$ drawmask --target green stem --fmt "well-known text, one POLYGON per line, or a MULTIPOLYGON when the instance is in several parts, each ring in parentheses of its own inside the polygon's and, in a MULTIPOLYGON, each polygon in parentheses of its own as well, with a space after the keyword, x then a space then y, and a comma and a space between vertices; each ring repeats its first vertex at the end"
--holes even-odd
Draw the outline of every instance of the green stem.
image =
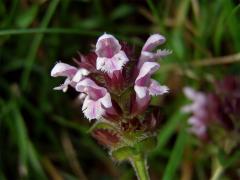
POLYGON ((148 172, 147 163, 147 161, 143 154, 137 154, 133 156, 130 159, 130 161, 135 171, 136 175, 138 178, 138 180, 150 180, 148 172))

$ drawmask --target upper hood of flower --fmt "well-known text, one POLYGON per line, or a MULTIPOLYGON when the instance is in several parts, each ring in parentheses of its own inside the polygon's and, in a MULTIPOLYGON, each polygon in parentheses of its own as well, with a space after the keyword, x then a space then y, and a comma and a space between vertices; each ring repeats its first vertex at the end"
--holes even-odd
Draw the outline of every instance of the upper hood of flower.
POLYGON ((120 51, 121 47, 120 43, 119 42, 115 37, 109 34, 104 34, 98 38, 96 45, 96 49, 95 51, 98 57, 102 57, 111 58, 120 51))
POLYGON ((60 62, 56 64, 51 71, 51 76, 54 77, 62 76, 66 77, 70 77, 74 76, 77 71, 77 68, 73 66, 69 65, 65 63, 60 62))

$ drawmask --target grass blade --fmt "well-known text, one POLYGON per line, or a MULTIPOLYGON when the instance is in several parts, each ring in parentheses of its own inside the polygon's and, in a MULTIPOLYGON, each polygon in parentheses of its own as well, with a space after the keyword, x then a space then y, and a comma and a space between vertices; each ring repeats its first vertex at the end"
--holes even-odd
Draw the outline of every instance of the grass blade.
POLYGON ((179 134, 173 149, 168 163, 166 168, 164 172, 163 180, 169 180, 174 179, 174 176, 177 170, 182 158, 185 145, 186 141, 187 135, 184 128, 179 132, 179 134))
MULTIPOLYGON (((44 34, 40 33, 42 34, 37 34, 34 39, 32 43, 26 60, 26 64, 28 64, 24 70, 22 76, 21 83, 21 87, 25 90, 27 86, 29 78, 31 72, 31 68, 34 62, 34 60, 36 56, 37 51, 41 43, 44 34)), ((42 28, 46 28, 48 25, 50 21, 51 17, 52 17, 59 2, 59 0, 52 0, 50 3, 50 4, 42 22, 40 26, 42 28)))

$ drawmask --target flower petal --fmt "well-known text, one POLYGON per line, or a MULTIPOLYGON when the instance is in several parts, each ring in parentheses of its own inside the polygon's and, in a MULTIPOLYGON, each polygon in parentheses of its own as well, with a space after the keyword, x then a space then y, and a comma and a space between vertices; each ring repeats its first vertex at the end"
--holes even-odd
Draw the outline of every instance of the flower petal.
POLYGON ((71 66, 65 63, 60 63, 62 62, 58 63, 53 67, 53 69, 51 71, 51 76, 54 77, 62 76, 69 77, 73 77, 77 71, 77 68, 73 66, 71 66))
POLYGON ((84 93, 80 93, 77 98, 78 98, 79 101, 82 102, 84 101, 87 95, 84 93))
POLYGON ((190 105, 186 105, 181 108, 181 111, 185 113, 189 113, 193 112, 194 107, 193 106, 191 103, 190 105))
POLYGON ((154 62, 145 62, 142 66, 140 70, 139 74, 135 81, 135 83, 136 85, 145 86, 147 85, 148 86, 146 83, 148 82, 146 81, 150 81, 150 78, 153 73, 159 69, 160 65, 158 63, 154 62))
POLYGON ((170 89, 166 86, 162 86, 156 81, 152 79, 151 78, 151 83, 149 89, 149 94, 153 96, 161 95, 168 92, 169 90, 170 89))
POLYGON ((183 91, 186 97, 192 100, 194 100, 197 92, 193 89, 189 87, 184 87, 183 91))
POLYGON ((104 72, 110 73, 110 74, 114 72, 114 71, 121 70, 122 70, 123 67, 129 60, 125 53, 126 52, 120 51, 111 58, 102 57, 98 57, 97 60, 97 70, 100 70, 104 72))
POLYGON ((147 40, 142 49, 142 51, 151 51, 158 46, 162 44, 166 41, 165 37, 159 34, 154 34, 150 36, 147 40))
POLYGON ((105 57, 110 58, 112 57, 120 51, 121 47, 118 40, 113 36, 109 34, 102 34, 104 35, 100 36, 96 44, 96 51, 95 51, 98 57, 105 57))
POLYGON ((106 95, 98 100, 102 103, 101 104, 106 108, 108 108, 112 107, 111 97, 109 93, 106 93, 106 95))
POLYGON ((67 78, 62 85, 58 86, 52 89, 57 90, 63 90, 61 91, 66 92, 68 88, 68 87, 71 83, 71 80, 68 78, 67 78))
POLYGON ((155 52, 155 57, 158 58, 167 56, 173 53, 171 52, 173 51, 166 49, 162 49, 164 50, 158 49, 156 53, 155 52))
POLYGON ((190 117, 188 120, 188 124, 190 125, 199 127, 199 126, 203 125, 203 124, 200 119, 194 116, 190 117))
POLYGON ((148 92, 148 88, 147 87, 135 85, 134 88, 134 89, 136 93, 138 98, 140 98, 140 99, 145 97, 146 96, 148 92))
POLYGON ((150 36, 144 45, 141 52, 141 55, 139 59, 138 65, 138 69, 140 69, 144 62, 148 61, 149 62, 154 62, 158 59, 162 57, 166 56, 172 53, 171 51, 165 49, 163 50, 160 49, 155 52, 152 51, 158 46, 162 44, 166 41, 165 37, 159 34, 154 34, 150 36))
POLYGON ((83 77, 88 75, 89 73, 89 71, 83 68, 82 68, 78 69, 78 70, 75 74, 72 80, 72 81, 76 83, 80 81, 83 77))
POLYGON ((86 78, 84 79, 78 83, 77 83, 76 87, 75 87, 77 91, 82 92, 83 92, 89 95, 89 97, 93 100, 97 100, 103 97, 108 93, 106 89, 103 87, 98 86, 94 81, 88 78, 86 78))
POLYGON ((89 89, 89 88, 93 87, 91 88, 96 88, 98 87, 94 81, 88 78, 86 78, 81 81, 77 83, 76 88, 77 91, 82 92, 88 93, 89 89))
POLYGON ((205 94, 204 94, 200 92, 195 91, 195 90, 190 87, 185 87, 183 90, 184 93, 186 97, 198 104, 197 106, 203 106, 206 102, 206 98, 205 94))
POLYGON ((190 133, 191 132, 197 136, 201 138, 204 138, 207 134, 207 127, 203 125, 201 126, 197 127, 199 126, 193 126, 190 128, 189 129, 190 133))
POLYGON ((95 101, 90 99, 88 95, 83 102, 82 110, 85 116, 90 120, 94 119, 98 119, 102 117, 102 116, 105 112, 105 110, 103 109, 101 104, 100 101, 95 101))

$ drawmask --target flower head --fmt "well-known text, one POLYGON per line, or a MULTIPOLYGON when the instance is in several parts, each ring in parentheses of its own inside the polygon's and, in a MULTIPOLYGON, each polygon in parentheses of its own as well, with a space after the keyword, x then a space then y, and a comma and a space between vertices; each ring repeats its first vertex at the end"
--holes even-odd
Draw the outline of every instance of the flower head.
POLYGON ((159 50, 154 53, 154 49, 159 45, 165 42, 165 38, 157 34, 150 36, 142 49, 138 62, 131 56, 130 49, 124 43, 120 43, 115 37, 109 34, 104 34, 97 40, 95 52, 85 56, 81 54, 79 57, 74 59, 78 66, 76 67, 63 63, 57 63, 50 74, 54 77, 59 76, 63 76, 67 78, 64 84, 56 88, 66 91, 69 85, 81 94, 77 97, 82 101, 82 110, 86 118, 90 120, 96 119, 92 131, 92 135, 101 143, 112 150, 125 146, 133 145, 151 136, 154 136, 153 131, 159 123, 158 113, 147 112, 143 111, 150 106, 151 96, 161 95, 168 92, 168 88, 159 84, 160 83, 150 77, 158 70, 160 66, 156 61, 157 58, 165 56, 170 52, 159 50), (133 136, 132 132, 137 137, 123 142, 123 140, 133 136))
POLYGON ((188 99, 192 100, 192 103, 183 107, 183 112, 192 113, 187 123, 191 126, 189 130, 194 134, 201 139, 207 139, 225 148, 224 143, 231 141, 235 143, 239 143, 239 139, 236 136, 236 132, 239 131, 239 123, 240 115, 239 111, 240 103, 240 78, 232 76, 224 77, 221 81, 215 81, 213 90, 208 92, 200 92, 196 91, 189 87, 184 88, 184 93, 188 99), (219 131, 221 133, 215 133, 219 131))
POLYGON ((98 40, 96 45, 96 49, 95 51, 97 55, 96 66, 97 69, 107 73, 111 74, 115 71, 122 70, 123 66, 129 61, 127 56, 126 56, 125 52, 121 50, 121 46, 116 38, 111 35, 107 34, 103 34, 98 40))

